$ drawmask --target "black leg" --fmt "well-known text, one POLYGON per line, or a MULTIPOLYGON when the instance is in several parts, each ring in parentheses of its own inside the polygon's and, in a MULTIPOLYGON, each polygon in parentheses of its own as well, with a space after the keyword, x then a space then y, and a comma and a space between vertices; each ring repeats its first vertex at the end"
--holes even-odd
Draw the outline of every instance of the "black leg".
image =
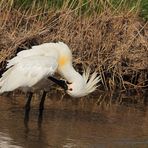
POLYGON ((26 95, 27 101, 25 105, 25 110, 29 111, 30 109, 30 105, 33 94, 32 92, 28 92, 26 95))
POLYGON ((32 92, 27 92, 26 96, 27 100, 25 107, 25 113, 24 122, 26 126, 28 126, 29 116, 30 109, 30 105, 33 94, 32 92))
POLYGON ((44 110, 44 104, 47 92, 43 91, 43 93, 41 97, 40 105, 39 106, 39 110, 44 110))
POLYGON ((44 104, 47 92, 43 91, 43 93, 41 97, 41 100, 39 106, 39 110, 38 123, 39 128, 41 125, 43 116, 44 104))

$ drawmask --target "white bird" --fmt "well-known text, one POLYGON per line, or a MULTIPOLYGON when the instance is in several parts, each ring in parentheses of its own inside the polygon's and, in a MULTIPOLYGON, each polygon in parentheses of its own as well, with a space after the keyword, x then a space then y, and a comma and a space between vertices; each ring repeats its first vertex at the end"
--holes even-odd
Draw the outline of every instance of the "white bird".
POLYGON ((92 92, 96 89, 97 85, 97 84, 100 80, 100 77, 97 77, 97 73, 95 71, 92 75, 90 79, 89 80, 90 75, 90 71, 88 70, 83 73, 83 75, 81 75, 73 68, 72 63, 72 55, 71 51, 67 45, 62 42, 57 42, 59 43, 45 43, 37 46, 33 46, 32 49, 26 50, 24 50, 18 53, 17 56, 8 61, 7 67, 6 68, 8 69, 2 76, 0 80, 0 93, 11 91, 12 91, 18 88, 21 88, 28 91, 30 90, 40 82, 45 81, 49 76, 53 76, 54 73, 57 72, 69 82, 67 85, 68 85, 67 93, 72 96, 75 97, 81 97, 86 95, 92 92))
MULTIPOLYGON (((30 92, 35 88, 44 89, 46 89, 42 87, 46 87, 48 83, 45 86, 40 84, 42 84, 42 82, 49 82, 48 79, 49 76, 53 76, 56 72, 60 74, 67 82, 66 84, 67 88, 66 92, 71 96, 74 97, 81 97, 87 95, 96 90, 97 86, 97 84, 100 80, 100 77, 96 75, 98 74, 95 72, 90 76, 90 70, 88 70, 84 71, 83 75, 79 74, 74 68, 72 65, 72 53, 68 46, 64 43, 63 42, 60 42, 56 43, 45 43, 37 46, 33 46, 31 49, 25 50, 22 51, 17 54, 17 56, 8 61, 7 66, 7 70, 2 76, 0 79, 0 92, 1 94, 5 92, 12 91, 19 88, 24 89, 22 90, 30 92)), ((51 77, 53 81, 58 83, 58 80, 55 79, 51 77)), ((29 98, 31 98, 33 94, 31 94, 29 98)), ((31 99, 29 99, 28 104, 29 104, 31 99)), ((63 85, 62 83, 61 86, 63 85)))

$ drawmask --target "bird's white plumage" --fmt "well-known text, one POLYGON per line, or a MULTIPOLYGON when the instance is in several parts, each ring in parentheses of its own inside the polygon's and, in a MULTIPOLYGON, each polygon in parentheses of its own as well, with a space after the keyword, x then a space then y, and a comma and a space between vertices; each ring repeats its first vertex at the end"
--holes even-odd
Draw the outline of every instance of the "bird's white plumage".
POLYGON ((37 83, 48 76, 54 74, 54 73, 57 69, 58 65, 58 53, 56 49, 63 46, 60 46, 64 43, 44 43, 44 44, 37 46, 33 46, 32 49, 22 51, 17 54, 17 56, 8 61, 7 67, 5 67, 9 69, 2 75, 2 77, 0 80, 0 88, 1 86, 0 93, 2 93, 7 91, 11 91, 21 87, 23 88, 35 86, 34 85, 37 83))
POLYGON ((101 77, 96 75, 98 74, 95 72, 90 76, 90 68, 88 68, 84 71, 83 75, 84 81, 85 79, 86 87, 86 91, 88 94, 96 90, 97 86, 97 83, 101 81, 101 77))
MULTIPOLYGON (((8 60, 8 63, 6 68, 8 68, 20 62, 22 59, 30 57, 39 56, 47 57, 47 56, 56 58, 56 59, 58 58, 58 54, 56 49, 55 46, 56 48, 55 44, 57 43, 44 43, 44 44, 37 46, 33 46, 32 49, 28 50, 24 50, 18 53, 17 56, 10 60, 8 60)), ((38 62, 40 62, 39 59, 38 62)))
POLYGON ((17 88, 22 87, 31 87, 43 79, 47 78, 49 76, 53 75, 56 70, 58 65, 57 61, 54 57, 36 56, 31 56, 23 58, 22 59, 22 60, 6 71, 6 73, 4 73, 0 81, 0 86, 2 86, 1 90, 0 91, 1 93, 5 91, 11 91, 17 88))
POLYGON ((46 85, 42 85, 42 88, 48 85, 47 80, 47 77, 52 75, 56 72, 57 72, 67 80, 71 84, 67 84, 68 88, 67 93, 70 95, 74 97, 79 97, 84 96, 92 92, 96 89, 97 85, 97 83, 100 81, 100 77, 98 77, 96 72, 94 72, 91 76, 90 74, 90 70, 88 69, 81 75, 73 68, 72 63, 72 55, 71 51, 67 45, 62 42, 57 42, 59 43, 45 43, 37 46, 33 46, 31 49, 22 51, 17 54, 17 56, 8 61, 7 67, 8 69, 2 76, 0 79, 0 93, 6 92, 8 91, 12 91, 18 88, 29 89, 38 85, 41 84, 40 82, 47 83, 46 85))

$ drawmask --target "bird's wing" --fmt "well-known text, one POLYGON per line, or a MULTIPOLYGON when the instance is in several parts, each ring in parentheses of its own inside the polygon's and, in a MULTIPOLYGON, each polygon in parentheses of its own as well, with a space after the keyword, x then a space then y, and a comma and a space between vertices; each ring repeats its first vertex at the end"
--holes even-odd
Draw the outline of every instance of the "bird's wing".
POLYGON ((45 43, 40 45, 34 46, 30 49, 21 51, 16 55, 18 56, 16 56, 10 60, 8 60, 8 63, 6 68, 9 68, 14 65, 20 62, 21 61, 23 61, 21 60, 28 57, 37 56, 49 56, 53 57, 52 56, 56 58, 58 57, 58 53, 57 50, 62 49, 67 49, 69 52, 69 47, 65 44, 62 42, 59 42, 55 43, 45 43))
POLYGON ((56 70, 58 66, 58 63, 56 58, 55 57, 43 56, 30 56, 28 57, 22 59, 22 60, 15 64, 11 67, 3 74, 1 79, 0 80, 0 93, 2 93, 6 91, 11 91, 16 89, 20 87, 31 87, 33 86, 41 80, 49 76, 53 75, 56 70))
POLYGON ((8 63, 6 68, 8 68, 20 62, 21 61, 23 61, 21 60, 28 57, 39 56, 54 56, 56 59, 58 55, 57 54, 57 50, 56 52, 55 47, 56 43, 45 43, 40 45, 34 46, 30 49, 21 51, 16 55, 18 56, 16 56, 10 60, 8 60, 8 63))

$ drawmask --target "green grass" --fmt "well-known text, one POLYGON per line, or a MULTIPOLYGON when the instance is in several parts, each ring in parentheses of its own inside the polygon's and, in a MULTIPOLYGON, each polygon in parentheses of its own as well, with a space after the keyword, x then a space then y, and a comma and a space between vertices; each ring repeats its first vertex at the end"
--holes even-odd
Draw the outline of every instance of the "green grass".
POLYGON ((142 0, 141 5, 140 9, 141 7, 141 12, 140 10, 141 14, 140 12, 142 18, 145 18, 143 19, 148 20, 148 1, 146 0, 142 0))
POLYGON ((73 10, 77 10, 78 14, 91 14, 94 12, 98 12, 98 13, 108 9, 112 9, 114 11, 119 13, 123 10, 129 10, 130 12, 135 11, 137 12, 138 11, 141 17, 146 20, 148 19, 148 1, 146 0, 15 0, 10 0, 12 4, 12 1, 14 2, 13 3, 14 7, 22 7, 23 9, 27 9, 33 6, 34 7, 42 8, 43 7, 45 9, 53 8, 57 10, 63 8, 63 7, 66 8, 73 10))

